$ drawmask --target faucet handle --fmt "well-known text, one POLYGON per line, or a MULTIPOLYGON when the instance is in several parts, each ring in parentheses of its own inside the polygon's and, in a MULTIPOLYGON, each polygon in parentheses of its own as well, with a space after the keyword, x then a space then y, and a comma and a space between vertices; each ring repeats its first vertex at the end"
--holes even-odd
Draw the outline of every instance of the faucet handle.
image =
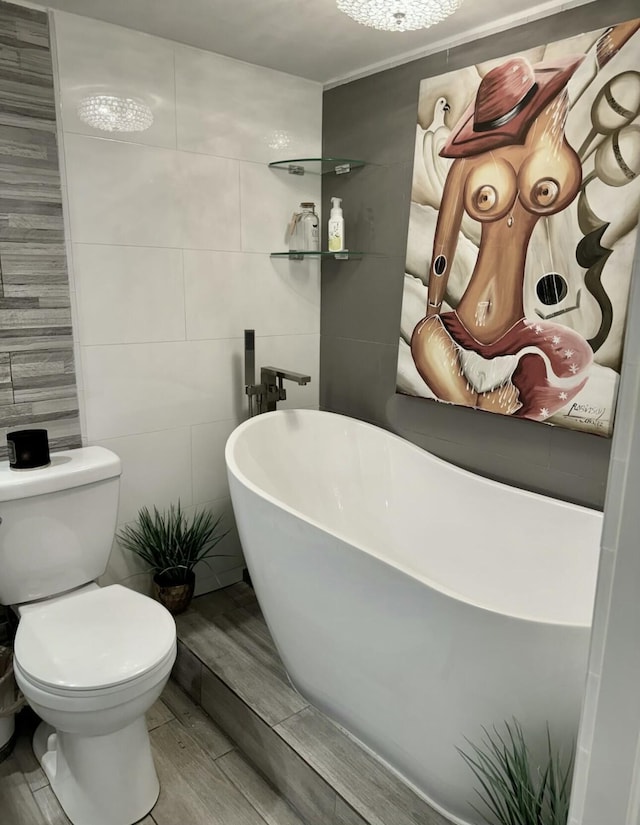
POLYGON ((287 395, 283 385, 284 375, 283 371, 271 373, 268 368, 266 368, 270 376, 273 375, 274 384, 273 385, 273 391, 276 401, 282 401, 286 400, 287 395))
POLYGON ((263 412, 272 411, 276 409, 277 402, 285 400, 287 396, 286 391, 283 387, 283 381, 288 380, 293 381, 300 385, 305 385, 311 381, 310 376, 270 366, 263 366, 260 371, 260 383, 259 412, 263 412))

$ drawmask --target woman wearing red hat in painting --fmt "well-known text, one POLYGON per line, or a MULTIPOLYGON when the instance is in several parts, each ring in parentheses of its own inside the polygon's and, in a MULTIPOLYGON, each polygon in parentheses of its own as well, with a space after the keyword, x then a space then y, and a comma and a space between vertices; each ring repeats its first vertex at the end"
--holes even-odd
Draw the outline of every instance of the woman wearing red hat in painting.
POLYGON ((510 58, 486 74, 480 84, 476 99, 460 120, 440 154, 454 159, 446 179, 435 235, 428 284, 427 314, 414 329, 411 344, 413 359, 422 378, 440 400, 543 421, 571 400, 585 385, 594 353, 581 335, 565 326, 541 320, 530 321, 524 316, 523 296, 524 266, 530 237, 538 219, 564 210, 579 193, 582 177, 580 159, 565 138, 564 129, 568 106, 565 86, 584 58, 580 56, 533 66, 523 58, 510 58), (467 288, 454 311, 440 312, 464 211, 483 225, 477 260, 467 288), (482 387, 469 376, 478 372, 477 360, 482 360, 482 387))

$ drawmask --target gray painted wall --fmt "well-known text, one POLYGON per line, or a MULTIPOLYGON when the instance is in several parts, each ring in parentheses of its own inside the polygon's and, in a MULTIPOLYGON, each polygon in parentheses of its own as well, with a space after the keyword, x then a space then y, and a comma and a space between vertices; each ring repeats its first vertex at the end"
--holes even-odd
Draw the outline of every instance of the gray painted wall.
POLYGON ((395 394, 395 381, 419 85, 422 79, 630 19, 640 14, 636 0, 599 0, 593 3, 394 68, 327 91, 324 96, 323 123, 323 155, 360 158, 371 164, 342 177, 323 176, 323 215, 328 216, 331 196, 343 197, 347 247, 375 254, 353 262, 322 262, 321 357, 320 407, 372 422, 400 434, 442 458, 486 476, 527 489, 601 509, 603 505, 611 443, 609 439, 532 422, 395 394))
POLYGON ((31 9, 0 3, 0 40, 3 58, 0 62, 0 458, 7 457, 5 432, 29 427, 47 428, 51 447, 57 449, 80 446, 81 441, 74 364, 72 329, 56 133, 56 111, 47 14, 31 9))

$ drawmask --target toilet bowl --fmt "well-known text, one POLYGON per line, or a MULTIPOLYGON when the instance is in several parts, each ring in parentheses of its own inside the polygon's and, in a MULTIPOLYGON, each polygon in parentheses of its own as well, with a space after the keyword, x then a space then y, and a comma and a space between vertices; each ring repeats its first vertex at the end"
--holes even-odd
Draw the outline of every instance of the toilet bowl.
POLYGON ((93 584, 60 597, 19 608, 20 620, 15 640, 14 667, 16 680, 29 704, 43 721, 35 733, 33 747, 53 790, 73 825, 131 825, 145 816, 155 804, 159 791, 144 715, 161 693, 176 658, 176 623, 164 607, 145 596, 118 585, 101 588, 93 584))
POLYGON ((144 714, 159 696, 169 676, 176 654, 176 631, 174 619, 162 605, 119 584, 101 588, 95 582, 105 572, 116 530, 121 462, 117 455, 103 447, 93 446, 52 453, 50 465, 17 472, 5 461, 0 463, 0 604, 13 606, 20 617, 15 641, 14 668, 16 680, 30 705, 43 720, 34 737, 34 751, 72 825, 131 825, 144 817, 155 804, 159 791, 144 714))

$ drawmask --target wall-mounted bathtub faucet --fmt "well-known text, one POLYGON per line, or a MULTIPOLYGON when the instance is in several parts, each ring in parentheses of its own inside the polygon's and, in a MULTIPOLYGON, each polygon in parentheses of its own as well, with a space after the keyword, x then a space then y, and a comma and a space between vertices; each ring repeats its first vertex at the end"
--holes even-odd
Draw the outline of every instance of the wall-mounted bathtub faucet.
POLYGON ((292 381, 302 386, 308 384, 311 380, 310 376, 290 371, 280 369, 276 367, 267 366, 261 368, 261 382, 260 386, 262 389, 259 402, 259 413, 275 410, 278 401, 286 400, 286 391, 283 387, 283 381, 286 380, 292 381))
POLYGON ((311 381, 311 376, 271 366, 263 366, 260 371, 260 384, 255 384, 255 330, 245 330, 245 391, 248 397, 248 403, 249 417, 262 413, 275 410, 278 401, 286 400, 286 391, 282 385, 285 380, 292 381, 303 387, 311 381))

